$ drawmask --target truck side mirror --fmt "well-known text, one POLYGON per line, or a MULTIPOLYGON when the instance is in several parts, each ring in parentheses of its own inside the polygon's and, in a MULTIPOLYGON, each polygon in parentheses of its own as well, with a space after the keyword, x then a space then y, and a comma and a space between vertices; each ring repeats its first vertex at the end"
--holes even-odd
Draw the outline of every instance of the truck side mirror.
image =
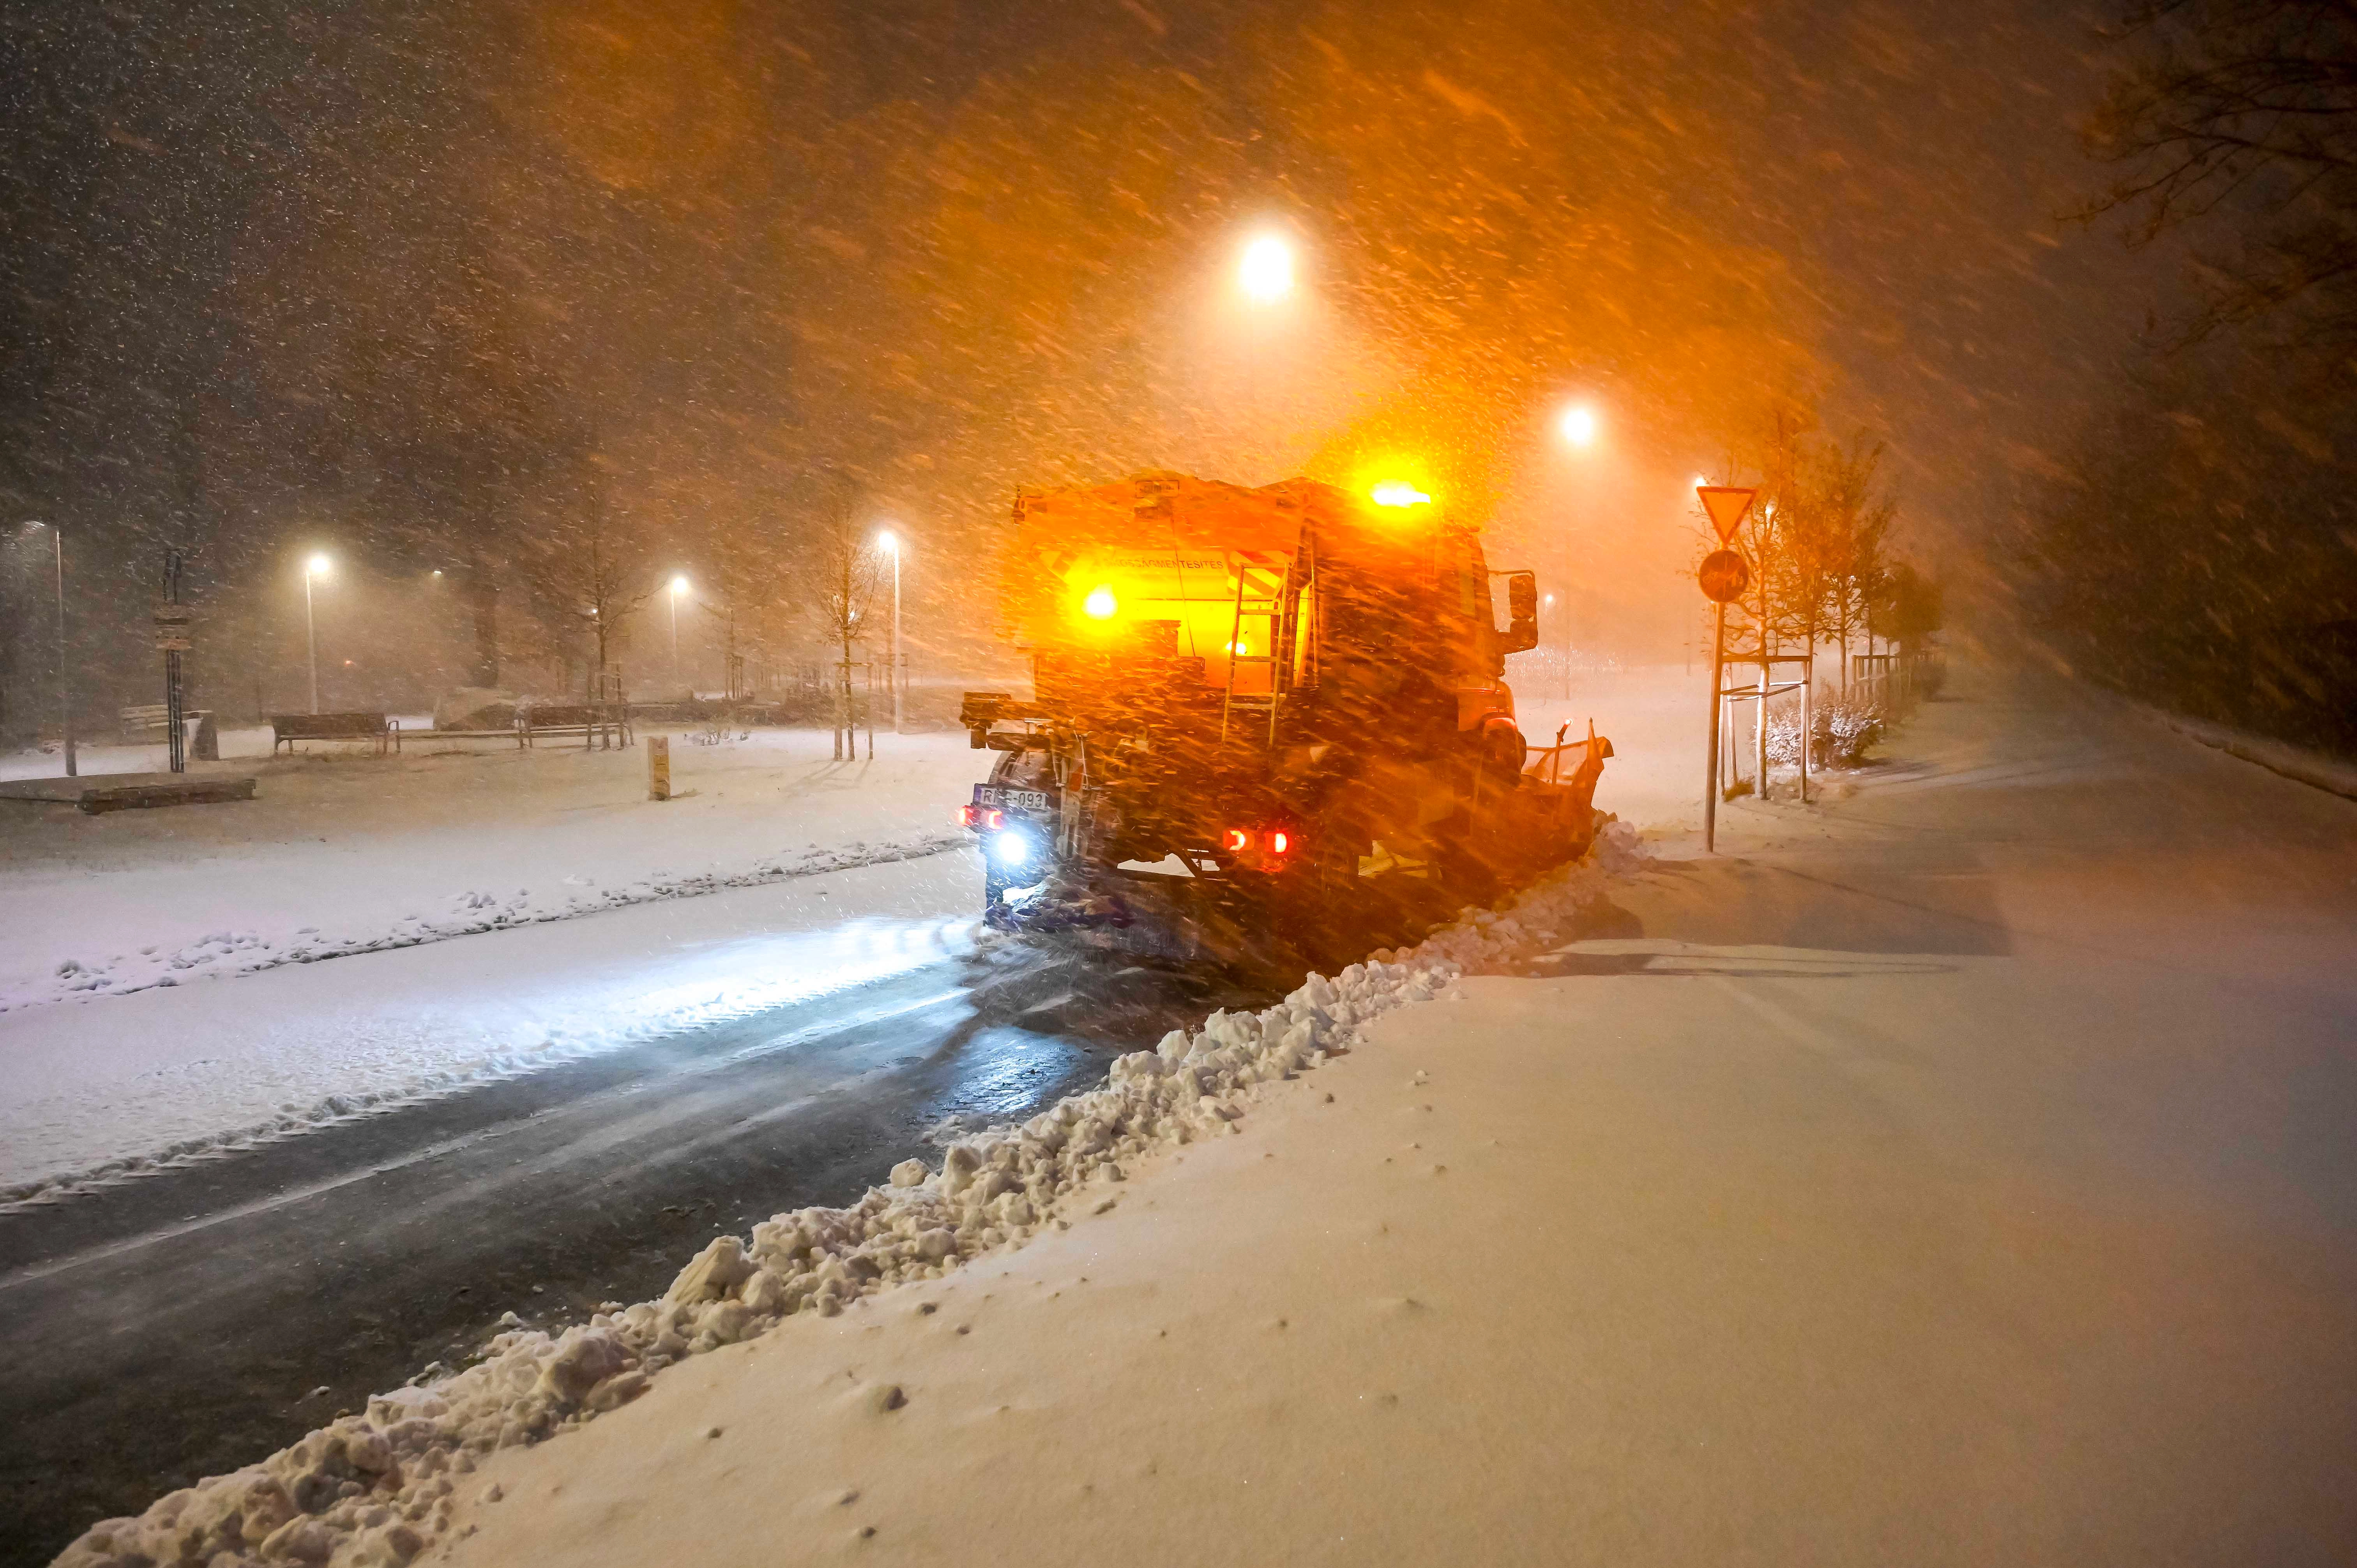
POLYGON ((1501 650, 1505 653, 1524 651, 1535 648, 1538 642, 1537 620, 1538 596, 1534 573, 1519 572, 1508 575, 1508 593, 1510 625, 1501 637, 1501 650))

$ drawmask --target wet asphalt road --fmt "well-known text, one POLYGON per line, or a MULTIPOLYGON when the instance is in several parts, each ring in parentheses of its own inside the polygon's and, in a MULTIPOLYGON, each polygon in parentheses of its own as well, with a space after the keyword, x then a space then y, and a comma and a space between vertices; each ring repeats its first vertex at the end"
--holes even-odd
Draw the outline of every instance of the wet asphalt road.
POLYGON ((9 1328, 0 1371, 0 1566, 43 1563, 92 1521, 139 1510, 164 1492, 253 1461, 437 1360, 457 1364, 511 1309, 534 1326, 580 1320, 602 1302, 650 1298, 705 1240, 797 1206, 846 1203, 920 1146, 922 1133, 953 1113, 978 1122, 1021 1117, 1101 1078, 1110 1058, 1222 1005, 1261 1005, 1269 998, 1209 977, 1090 959, 1006 952, 940 962, 891 979, 338 1126, 0 1219, 0 1318, 9 1328))

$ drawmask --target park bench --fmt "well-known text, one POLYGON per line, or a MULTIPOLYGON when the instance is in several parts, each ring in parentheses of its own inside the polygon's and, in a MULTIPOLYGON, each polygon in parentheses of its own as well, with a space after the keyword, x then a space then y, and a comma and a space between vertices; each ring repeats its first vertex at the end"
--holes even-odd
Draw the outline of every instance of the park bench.
POLYGON ((270 715, 274 736, 273 757, 283 744, 293 753, 296 741, 323 741, 375 740, 381 757, 389 746, 396 752, 400 749, 401 735, 399 722, 382 713, 335 713, 270 715))
POLYGON ((167 725, 168 709, 167 704, 156 704, 124 706, 120 711, 122 738, 125 743, 137 744, 164 738, 167 725))
POLYGON ((630 730, 626 717, 617 711, 598 706, 539 704, 519 710, 518 729, 522 745, 531 746, 542 736, 581 736, 586 750, 593 745, 628 746, 630 743, 630 730))

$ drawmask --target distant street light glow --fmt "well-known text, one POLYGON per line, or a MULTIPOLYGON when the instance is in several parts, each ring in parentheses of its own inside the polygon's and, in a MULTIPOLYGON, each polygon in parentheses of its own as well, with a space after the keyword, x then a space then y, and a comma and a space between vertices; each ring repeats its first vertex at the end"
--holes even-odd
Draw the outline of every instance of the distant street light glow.
POLYGON ((1112 618, 1118 609, 1117 598, 1109 585, 1099 585, 1086 596, 1082 607, 1085 614, 1092 618, 1104 619, 1112 618))
POLYGON ((903 706, 906 662, 901 649, 901 628, 900 545, 896 532, 889 528, 879 531, 877 536, 878 546, 889 553, 892 563, 892 623, 889 674, 893 699, 893 728, 896 735, 905 733, 903 706))
POLYGON ((1404 508, 1430 502, 1431 499, 1429 495, 1405 482, 1392 481, 1376 485, 1370 494, 1376 505, 1404 508))
POLYGON ((1243 252, 1239 270, 1239 283, 1248 296, 1266 303, 1289 294, 1294 285, 1294 263, 1292 248, 1285 240, 1274 235, 1265 235, 1251 242, 1243 252))
POLYGON ((1558 430, 1565 440, 1575 446, 1585 446, 1590 444, 1598 434, 1598 424, 1596 413, 1586 405, 1575 405, 1565 410, 1558 422, 1558 430))
POLYGON ((315 611, 313 587, 314 580, 328 574, 332 563, 325 553, 316 553, 305 561, 303 578, 305 592, 307 657, 309 712, 316 714, 320 711, 318 686, 315 611))
POLYGON ((690 588, 689 579, 682 574, 674 575, 669 585, 670 628, 671 639, 671 677, 674 687, 681 684, 678 614, 680 598, 690 588))

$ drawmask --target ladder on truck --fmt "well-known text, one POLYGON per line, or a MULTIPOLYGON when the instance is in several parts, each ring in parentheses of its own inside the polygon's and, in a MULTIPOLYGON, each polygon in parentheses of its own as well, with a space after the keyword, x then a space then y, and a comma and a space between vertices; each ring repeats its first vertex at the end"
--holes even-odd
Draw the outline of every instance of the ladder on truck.
POLYGON ((1221 741, 1223 746, 1243 715, 1265 711, 1266 744, 1275 745, 1278 716, 1285 694, 1280 669, 1287 651, 1281 646, 1285 596, 1289 572, 1287 564, 1257 562, 1241 553, 1230 554, 1230 572, 1233 588, 1230 635, 1225 647, 1226 671, 1222 698, 1221 741), (1237 688, 1239 670, 1248 667, 1265 668, 1268 673, 1265 692, 1240 692, 1237 688), (1265 618, 1265 631, 1254 640, 1243 624, 1247 618, 1265 618))

